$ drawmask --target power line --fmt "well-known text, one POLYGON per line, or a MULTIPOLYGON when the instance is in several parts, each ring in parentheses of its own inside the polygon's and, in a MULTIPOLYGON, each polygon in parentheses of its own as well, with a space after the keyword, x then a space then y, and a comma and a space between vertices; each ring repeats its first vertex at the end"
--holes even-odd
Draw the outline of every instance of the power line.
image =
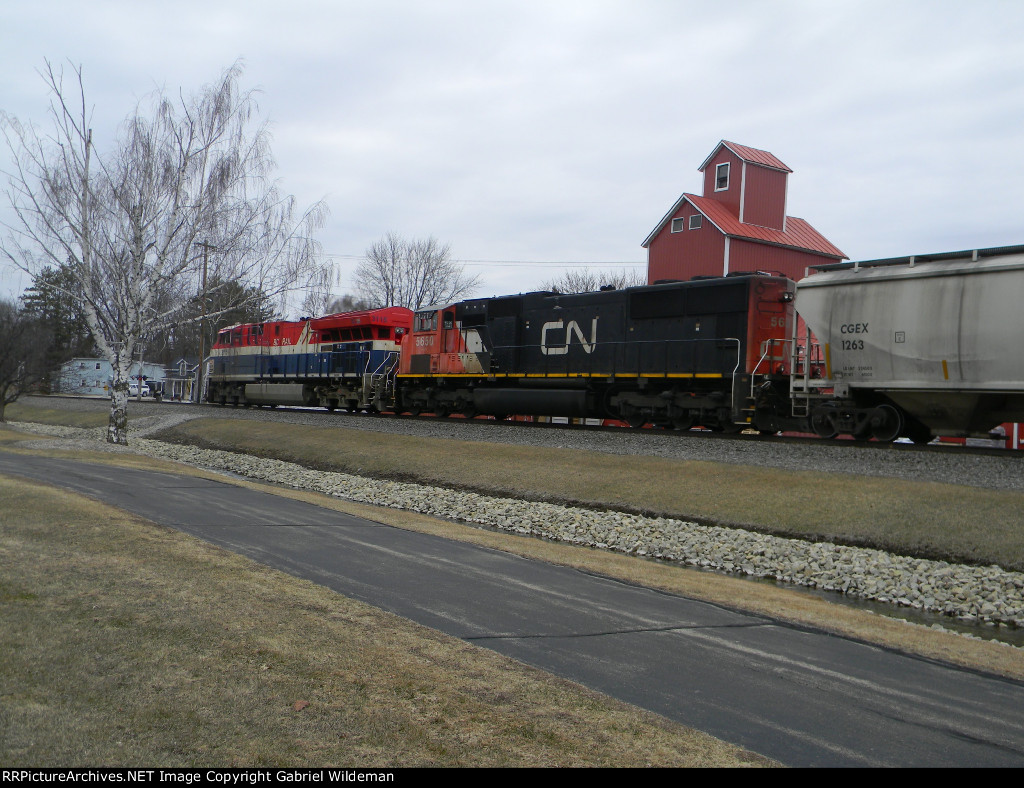
MULTIPOLYGON (((590 261, 538 261, 516 260, 496 260, 458 259, 453 258, 453 262, 468 266, 505 266, 522 265, 564 267, 610 267, 647 265, 646 261, 604 261, 600 262, 590 261)), ((326 253, 325 256, 333 258, 360 260, 365 259, 365 255, 357 255, 326 253)))

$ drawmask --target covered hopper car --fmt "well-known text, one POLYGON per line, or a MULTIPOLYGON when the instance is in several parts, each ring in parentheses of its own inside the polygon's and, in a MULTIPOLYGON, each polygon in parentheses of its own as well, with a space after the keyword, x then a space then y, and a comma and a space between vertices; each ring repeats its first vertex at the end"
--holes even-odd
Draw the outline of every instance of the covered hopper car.
POLYGON ((826 374, 819 380, 794 380, 792 389, 795 409, 808 414, 813 431, 824 437, 842 433, 888 441, 903 435, 922 441, 933 435, 982 436, 999 423, 1024 421, 1024 314, 1020 302, 1024 292, 1024 247, 1020 246, 824 266, 797 284, 797 309, 823 348, 826 374))

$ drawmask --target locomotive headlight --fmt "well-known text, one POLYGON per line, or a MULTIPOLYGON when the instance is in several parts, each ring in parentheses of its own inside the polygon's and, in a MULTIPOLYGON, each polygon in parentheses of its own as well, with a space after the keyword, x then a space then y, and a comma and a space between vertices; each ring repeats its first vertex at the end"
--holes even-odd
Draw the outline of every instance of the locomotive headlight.
POLYGON ((789 291, 785 291, 782 295, 780 300, 784 303, 790 303, 794 301, 794 293, 789 291))

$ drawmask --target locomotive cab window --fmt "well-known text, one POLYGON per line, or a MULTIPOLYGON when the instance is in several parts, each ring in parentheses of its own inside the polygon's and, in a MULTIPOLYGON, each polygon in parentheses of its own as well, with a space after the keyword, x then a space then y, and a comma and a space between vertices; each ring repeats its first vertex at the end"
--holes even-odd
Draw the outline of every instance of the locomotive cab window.
POLYGON ((715 187, 715 191, 719 191, 728 190, 729 186, 729 181, 730 163, 723 163, 716 166, 715 187))
POLYGON ((421 332, 436 331, 437 327, 437 312, 423 312, 417 314, 415 318, 415 324, 414 331, 421 332))

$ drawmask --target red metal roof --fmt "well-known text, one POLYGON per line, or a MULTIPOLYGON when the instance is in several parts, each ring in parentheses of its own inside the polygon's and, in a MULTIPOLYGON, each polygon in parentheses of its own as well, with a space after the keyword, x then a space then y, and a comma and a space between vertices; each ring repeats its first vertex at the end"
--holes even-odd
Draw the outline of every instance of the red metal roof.
POLYGON ((689 202, 720 231, 727 236, 812 252, 840 259, 847 259, 847 255, 835 246, 803 219, 787 216, 785 222, 785 231, 740 222, 727 207, 717 200, 684 193, 641 246, 647 247, 662 228, 675 214, 684 202, 689 202))
POLYGON ((793 172, 790 168, 770 152, 753 148, 728 141, 722 140, 698 169, 702 172, 723 145, 742 160, 788 173, 793 172))

